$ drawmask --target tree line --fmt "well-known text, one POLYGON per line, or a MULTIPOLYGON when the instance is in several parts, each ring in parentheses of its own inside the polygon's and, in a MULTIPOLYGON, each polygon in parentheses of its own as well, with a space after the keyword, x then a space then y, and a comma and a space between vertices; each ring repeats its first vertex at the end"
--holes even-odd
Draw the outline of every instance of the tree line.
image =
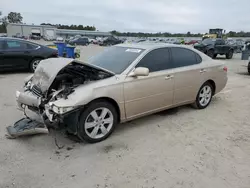
MULTIPOLYGON (((116 36, 133 37, 201 37, 204 35, 200 33, 193 33, 189 32, 185 33, 174 33, 164 32, 152 33, 134 32, 120 32, 113 30, 115 31, 111 31, 112 34, 116 36)), ((230 31, 227 33, 225 33, 225 36, 230 38, 231 37, 250 37, 250 32, 246 32, 242 31, 238 32, 230 31)))
POLYGON ((133 37, 200 37, 204 34, 198 33, 197 34, 189 32, 185 33, 173 33, 165 32, 151 33, 135 32, 120 32, 113 30, 115 31, 111 31, 112 35, 118 36, 133 37))
MULTIPOLYGON (((203 34, 199 33, 191 33, 190 31, 186 33, 176 33, 162 32, 154 33, 134 32, 121 32, 114 30, 110 32, 115 36, 134 37, 202 37, 203 34)), ((23 18, 21 14, 22 13, 15 12, 11 12, 6 16, 2 16, 2 12, 0 10, 0 33, 5 33, 7 32, 6 27, 8 23, 23 23, 23 18)), ((96 31, 96 30, 95 26, 72 25, 53 24, 49 23, 48 23, 41 23, 41 25, 48 25, 53 26, 59 29, 83 30, 85 30, 96 31)), ((242 31, 238 32, 232 31, 227 32, 229 33, 225 33, 226 37, 250 37, 250 32, 246 32, 242 31)))

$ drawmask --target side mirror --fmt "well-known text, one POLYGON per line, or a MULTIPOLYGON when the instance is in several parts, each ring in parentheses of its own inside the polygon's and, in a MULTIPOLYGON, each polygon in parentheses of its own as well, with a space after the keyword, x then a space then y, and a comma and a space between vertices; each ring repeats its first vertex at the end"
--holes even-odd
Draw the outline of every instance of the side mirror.
POLYGON ((144 67, 139 67, 135 68, 135 70, 128 75, 131 77, 144 76, 148 76, 149 74, 149 69, 144 67))

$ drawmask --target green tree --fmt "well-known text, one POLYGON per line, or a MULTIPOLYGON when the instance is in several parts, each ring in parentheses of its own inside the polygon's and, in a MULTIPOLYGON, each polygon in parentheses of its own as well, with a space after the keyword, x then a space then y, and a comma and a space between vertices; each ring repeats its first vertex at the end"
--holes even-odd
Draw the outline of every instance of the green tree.
POLYGON ((20 13, 14 12, 10 12, 7 17, 7 18, 10 24, 11 23, 22 23, 23 18, 20 13))
POLYGON ((6 27, 8 23, 8 20, 6 16, 2 17, 1 16, 2 16, 2 12, 0 11, 0 33, 6 33, 7 31, 6 27))

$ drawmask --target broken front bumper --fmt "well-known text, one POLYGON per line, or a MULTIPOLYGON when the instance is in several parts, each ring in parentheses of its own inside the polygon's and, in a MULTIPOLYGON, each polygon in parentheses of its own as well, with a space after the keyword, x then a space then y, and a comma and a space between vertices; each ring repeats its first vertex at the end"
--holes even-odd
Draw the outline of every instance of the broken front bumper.
POLYGON ((35 95, 28 91, 24 92, 16 91, 16 99, 18 107, 20 110, 24 110, 25 106, 36 107, 34 108, 39 108, 39 107, 41 103, 41 98, 36 96, 35 95))
POLYGON ((37 109, 34 111, 44 119, 44 117, 45 115, 47 120, 48 118, 50 122, 58 121, 58 118, 63 116, 67 114, 76 109, 76 107, 70 107, 72 106, 66 107, 59 107, 53 104, 53 102, 48 102, 47 104, 41 105, 42 103, 42 98, 33 94, 31 91, 19 92, 21 91, 16 91, 16 97, 18 108, 19 109, 23 111, 25 111, 24 110, 26 106, 33 111, 35 110, 33 109, 37 109))

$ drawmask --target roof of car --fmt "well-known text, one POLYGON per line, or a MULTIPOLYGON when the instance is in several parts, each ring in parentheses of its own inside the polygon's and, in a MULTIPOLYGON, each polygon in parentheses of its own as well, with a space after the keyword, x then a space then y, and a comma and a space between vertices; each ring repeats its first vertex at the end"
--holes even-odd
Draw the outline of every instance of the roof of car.
POLYGON ((116 45, 117 46, 131 48, 138 48, 147 50, 163 47, 177 47, 190 48, 188 49, 192 48, 190 46, 180 45, 175 44, 161 43, 145 42, 141 42, 143 43, 124 43, 116 45))
POLYGON ((116 45, 116 46, 130 48, 137 48, 141 49, 150 50, 163 47, 176 47, 189 49, 195 52, 201 56, 203 60, 211 60, 211 58, 206 55, 202 52, 200 52, 200 51, 193 48, 193 46, 185 45, 172 44, 164 43, 154 43, 147 42, 143 43, 124 43, 116 45))
POLYGON ((0 37, 0 41, 8 39, 14 40, 27 41, 27 40, 22 39, 18 38, 10 37, 0 37))

